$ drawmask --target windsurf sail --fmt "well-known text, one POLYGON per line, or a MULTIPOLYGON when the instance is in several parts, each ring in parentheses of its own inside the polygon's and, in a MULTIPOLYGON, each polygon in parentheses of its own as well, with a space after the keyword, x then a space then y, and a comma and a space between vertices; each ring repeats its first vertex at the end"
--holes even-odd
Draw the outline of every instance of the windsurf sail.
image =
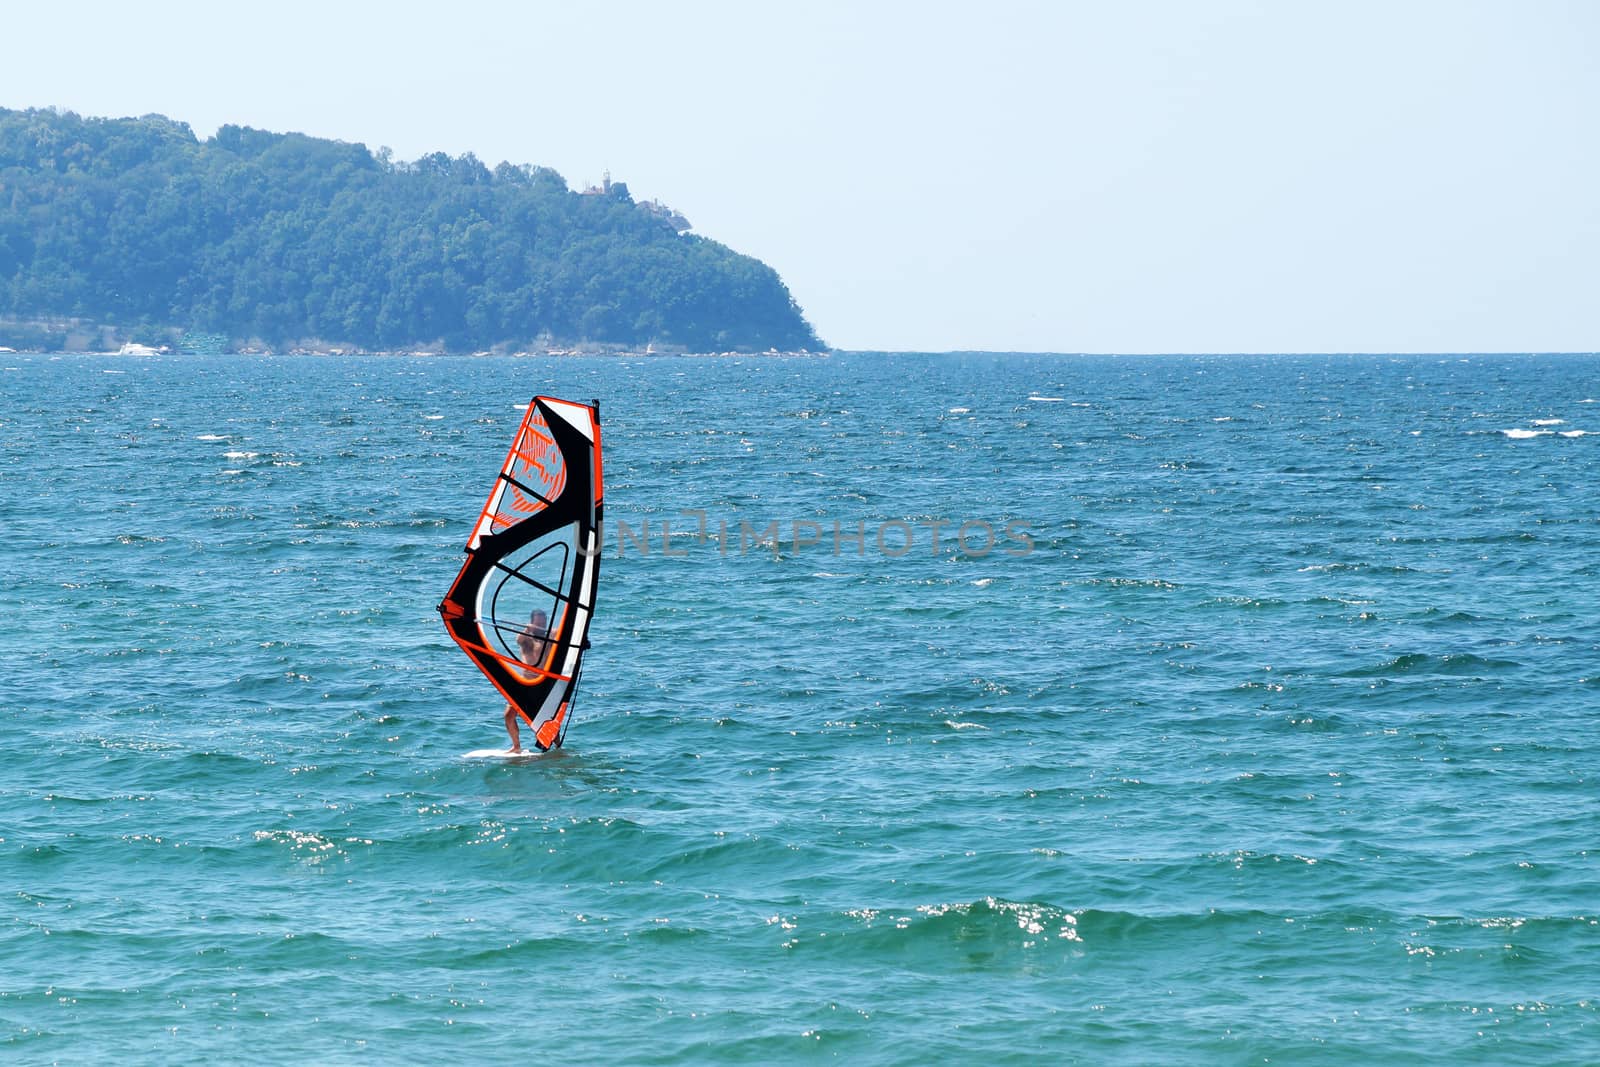
POLYGON ((450 635, 533 730, 534 745, 543 752, 561 744, 569 723, 594 609, 601 546, 602 466, 598 401, 587 405, 541 396, 530 403, 467 544, 467 559, 438 610, 450 635))

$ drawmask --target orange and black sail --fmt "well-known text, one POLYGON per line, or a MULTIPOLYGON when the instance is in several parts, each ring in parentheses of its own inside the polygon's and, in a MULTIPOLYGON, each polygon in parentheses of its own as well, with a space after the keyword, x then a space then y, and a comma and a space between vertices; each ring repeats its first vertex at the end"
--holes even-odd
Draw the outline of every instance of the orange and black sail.
POLYGON ((602 464, 598 402, 588 405, 538 396, 530 404, 466 547, 467 560, 438 609, 450 634, 534 731, 534 745, 542 751, 562 744, 592 621, 600 557, 602 510, 602 464))

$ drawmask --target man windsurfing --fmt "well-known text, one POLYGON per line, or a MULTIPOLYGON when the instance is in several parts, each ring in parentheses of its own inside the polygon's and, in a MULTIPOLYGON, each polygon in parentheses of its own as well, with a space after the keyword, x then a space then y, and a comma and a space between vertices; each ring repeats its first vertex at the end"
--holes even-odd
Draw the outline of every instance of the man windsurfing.
MULTIPOLYGON (((543 610, 534 609, 527 624, 516 639, 521 661, 529 666, 540 667, 548 645, 548 616, 543 610)), ((508 702, 505 709, 504 720, 511 743, 510 752, 517 753, 523 752, 520 742, 519 713, 513 704, 508 702)))

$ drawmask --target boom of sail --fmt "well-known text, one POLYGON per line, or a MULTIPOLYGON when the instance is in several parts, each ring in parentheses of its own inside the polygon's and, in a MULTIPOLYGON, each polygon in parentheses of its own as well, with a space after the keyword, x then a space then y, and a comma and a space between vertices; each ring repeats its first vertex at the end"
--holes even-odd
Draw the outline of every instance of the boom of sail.
POLYGON ((544 752, 562 743, 578 683, 594 608, 601 545, 602 499, 601 439, 597 401, 587 405, 539 395, 529 405, 468 542, 467 559, 438 610, 450 635, 532 729, 535 747, 544 752))

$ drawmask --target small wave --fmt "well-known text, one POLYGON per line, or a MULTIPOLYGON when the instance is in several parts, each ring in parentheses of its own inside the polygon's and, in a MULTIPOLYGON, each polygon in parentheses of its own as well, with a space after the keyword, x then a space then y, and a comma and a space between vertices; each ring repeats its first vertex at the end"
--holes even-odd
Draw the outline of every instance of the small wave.
POLYGON ((1515 661, 1483 658, 1469 653, 1438 655, 1410 653, 1401 655, 1377 665, 1359 668, 1344 672, 1338 676, 1352 678, 1372 678, 1415 675, 1474 676, 1519 668, 1523 665, 1515 661))
POLYGON ((988 578, 976 579, 969 584, 979 588, 985 588, 992 583, 996 579, 992 578, 988 578))
POLYGON ((917 945, 924 949, 959 948, 966 953, 1011 948, 1029 948, 1048 941, 1077 942, 1082 940, 1077 931, 1078 915, 1057 906, 1038 902, 1014 902, 991 896, 971 903, 947 903, 918 905, 909 913, 866 908, 854 909, 843 913, 876 935, 891 936, 905 948, 917 945))
POLYGON ((1308 599, 1303 603, 1318 605, 1337 605, 1341 607, 1366 607, 1375 605, 1377 601, 1372 599, 1353 597, 1331 596, 1316 596, 1308 599))
POLYGON ((230 439, 225 435, 207 434, 204 434, 195 436, 195 440, 204 441, 225 441, 230 439))
POLYGON ((1473 544, 1497 544, 1534 542, 1539 540, 1538 535, 1531 532, 1510 530, 1512 531, 1498 531, 1468 536, 1457 539, 1460 543, 1473 544))
POLYGON ((1215 607, 1225 608, 1262 609, 1277 608, 1286 606, 1286 602, 1280 599, 1268 597, 1260 598, 1240 594, 1218 596, 1207 599, 1200 606, 1204 608, 1215 607))
POLYGON ((267 846, 284 848, 298 861, 309 866, 317 866, 331 859, 348 859, 350 845, 372 845, 374 840, 352 836, 337 838, 316 833, 289 829, 274 830, 255 830, 252 836, 255 841, 267 846))
POLYGON ((1482 616, 1461 610, 1449 611, 1437 608, 1429 608, 1418 614, 1410 617, 1427 626, 1442 626, 1475 625, 1488 621, 1482 616))
MULTIPOLYGON (((1298 573, 1371 573, 1397 575, 1417 573, 1410 568, 1396 563, 1387 566, 1360 561, 1311 565, 1299 569, 1298 573)), ((1358 601, 1363 604, 1371 601, 1358 601)))
POLYGON ((1551 418, 1547 419, 1535 419, 1531 421, 1533 426, 1552 426, 1564 424, 1565 420, 1558 418, 1551 418))
MULTIPOLYGON (((1297 913, 1246 908, 1177 912, 1146 912, 1087 908, 1070 910, 1049 903, 988 898, 970 903, 934 904, 907 909, 860 907, 840 913, 849 923, 839 940, 847 943, 859 937, 894 949, 898 958, 914 968, 935 968, 948 962, 951 951, 991 966, 1012 952, 1090 953, 1109 948, 1124 955, 1161 945, 1199 945, 1234 936, 1259 936, 1264 928, 1289 925, 1348 930, 1409 931, 1423 924, 1435 934, 1479 930, 1493 931, 1499 936, 1537 926, 1589 935, 1595 921, 1586 915, 1511 916, 1416 916, 1375 908, 1345 908, 1297 913)), ((1296 852, 1269 853, 1239 850, 1196 857, 1182 868, 1225 866, 1236 870, 1315 869, 1330 861, 1315 855, 1296 852)), ((795 935, 785 946, 814 950, 835 943, 835 934, 806 936, 806 920, 789 921, 779 915, 767 922, 795 935)))
POLYGON ((223 453, 223 457, 234 460, 249 459, 254 459, 259 458, 259 453, 251 451, 228 451, 223 453))
POLYGON ((966 407, 953 407, 948 409, 948 413, 953 414, 965 414, 970 413, 970 409, 966 407))
POLYGON ((1031 402, 1053 403, 1060 402, 1065 402, 1065 398, 1061 397, 1030 395, 1027 399, 1031 402))
POLYGON ((1576 430, 1559 431, 1559 435, 1566 438, 1575 438, 1590 435, 1591 431, 1578 429, 1576 430))
POLYGON ((1516 428, 1504 429, 1499 431, 1507 437, 1511 439, 1521 440, 1550 435, 1552 431, 1546 430, 1531 430, 1516 428))
POLYGON ((1076 584, 1096 586, 1147 588, 1162 590, 1175 590, 1181 587, 1173 582, 1157 578, 1141 579, 1137 578, 1113 577, 1111 578, 1093 578, 1083 579, 1076 584))

